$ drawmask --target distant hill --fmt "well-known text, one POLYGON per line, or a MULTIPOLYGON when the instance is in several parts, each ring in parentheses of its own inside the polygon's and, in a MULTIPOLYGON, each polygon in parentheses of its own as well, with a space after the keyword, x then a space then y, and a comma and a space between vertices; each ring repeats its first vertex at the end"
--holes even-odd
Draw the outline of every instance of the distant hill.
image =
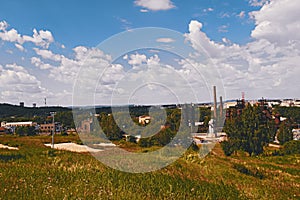
POLYGON ((17 118, 22 117, 26 118, 30 118, 34 116, 42 116, 49 115, 50 112, 55 112, 68 111, 72 110, 69 108, 56 106, 50 107, 22 107, 17 105, 5 104, 0 104, 0 118, 9 118, 13 117, 17 118))

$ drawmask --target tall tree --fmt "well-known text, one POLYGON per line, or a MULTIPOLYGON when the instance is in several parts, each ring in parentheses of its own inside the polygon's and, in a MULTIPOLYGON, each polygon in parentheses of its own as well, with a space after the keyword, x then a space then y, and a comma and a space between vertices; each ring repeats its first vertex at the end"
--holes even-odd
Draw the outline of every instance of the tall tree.
POLYGON ((281 145, 282 143, 282 145, 289 141, 293 139, 293 135, 292 132, 287 123, 283 122, 284 123, 281 123, 278 131, 277 138, 281 145))
POLYGON ((248 103, 245 108, 242 110, 242 114, 240 116, 238 115, 226 121, 224 129, 228 136, 228 141, 222 144, 223 149, 226 155, 230 155, 237 150, 243 150, 249 153, 249 155, 257 155, 263 152, 263 147, 271 141, 273 140, 274 134, 274 124, 271 118, 267 116, 269 111, 259 106, 252 106, 248 103))

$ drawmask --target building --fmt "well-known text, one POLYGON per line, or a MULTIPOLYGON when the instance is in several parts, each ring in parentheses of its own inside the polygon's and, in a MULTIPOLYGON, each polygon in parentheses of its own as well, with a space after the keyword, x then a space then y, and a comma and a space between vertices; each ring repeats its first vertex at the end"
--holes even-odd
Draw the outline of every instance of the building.
POLYGON ((235 107, 237 105, 237 101, 229 101, 225 103, 224 102, 225 106, 226 110, 227 109, 231 107, 235 107))
POLYGON ((15 133, 16 128, 19 127, 30 127, 35 126, 33 127, 37 128, 37 123, 35 122, 30 121, 24 122, 7 122, 3 121, 2 123, 1 121, 1 127, 2 127, 8 130, 9 132, 14 133, 15 133))
POLYGON ((93 120, 88 118, 88 119, 81 121, 80 125, 77 127, 77 131, 81 133, 89 133, 93 130, 92 126, 93 122, 93 120))
POLYGON ((293 136, 293 140, 300 140, 300 128, 296 128, 298 129, 292 129, 293 136))
POLYGON ((27 122, 1 122, 1 127, 11 128, 12 127, 25 127, 28 126, 26 127, 35 126, 37 125, 35 122, 29 121, 27 122))
POLYGON ((292 99, 284 99, 284 101, 283 99, 280 105, 280 106, 285 107, 292 107, 294 104, 294 100, 292 99))
POLYGON ((150 123, 151 117, 150 116, 142 115, 143 116, 139 116, 138 121, 139 119, 139 124, 145 125, 150 123))
POLYGON ((294 102, 294 106, 296 107, 300 107, 300 100, 298 99, 297 98, 294 102))
MULTIPOLYGON (((47 135, 52 134, 52 132, 54 128, 54 124, 52 123, 48 124, 40 124, 39 126, 39 130, 40 134, 47 135)), ((59 122, 56 122, 55 125, 55 133, 61 133, 62 129, 62 128, 59 122)))
POLYGON ((9 130, 4 127, 0 127, 0 135, 8 134, 9 132, 9 130))

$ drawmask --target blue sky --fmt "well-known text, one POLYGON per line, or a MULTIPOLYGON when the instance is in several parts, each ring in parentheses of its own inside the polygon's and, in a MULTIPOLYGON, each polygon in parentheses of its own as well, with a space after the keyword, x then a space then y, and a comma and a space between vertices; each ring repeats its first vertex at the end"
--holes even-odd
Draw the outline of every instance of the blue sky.
POLYGON ((129 28, 152 27, 162 27, 172 29, 183 33, 187 31, 189 20, 194 19, 202 21, 204 25, 204 31, 214 40, 221 41, 222 37, 228 37, 232 42, 244 43, 250 40, 250 33, 254 26, 254 21, 249 19, 247 15, 241 19, 238 15, 243 11, 247 12, 259 9, 259 7, 250 6, 247 0, 236 1, 236 0, 225 1, 221 0, 203 0, 173 1, 175 8, 164 11, 160 11, 140 12, 142 7, 135 5, 133 1, 107 0, 102 1, 92 0, 87 2, 81 1, 60 1, 56 0, 50 1, 18 1, 14 0, 2 2, 0 9, 0 19, 6 21, 13 27, 18 27, 18 31, 23 34, 31 34, 33 29, 46 29, 52 32, 56 40, 71 48, 78 45, 94 46, 111 36, 129 28), (222 26, 227 26, 227 28, 220 30, 222 26))
MULTIPOLYGON (((204 55, 204 48, 211 65, 219 72, 223 82, 224 91, 220 91, 228 99, 240 98, 241 91, 246 92, 246 97, 256 99, 263 96, 267 98, 298 98, 299 94, 297 89, 291 86, 298 84, 300 36, 294 33, 299 32, 300 23, 299 4, 291 0, 187 0, 124 0, 56 1, 29 1, 13 0, 1 2, 0 11, 0 102, 7 102, 16 104, 20 101, 24 101, 27 106, 34 102, 39 105, 43 105, 43 99, 47 97, 50 105, 71 105, 74 81, 80 69, 81 62, 91 54, 103 62, 110 61, 109 53, 99 47, 103 52, 98 51, 94 47, 106 40, 113 40, 114 48, 136 42, 134 37, 129 36, 130 40, 118 42, 117 38, 109 39, 120 32, 130 33, 137 28, 150 27, 157 27, 178 31, 177 39, 188 41, 183 44, 188 50, 189 55, 182 60, 172 54, 172 48, 179 48, 171 33, 163 35, 155 41, 161 45, 169 46, 170 54, 164 54, 154 50, 147 53, 143 50, 130 51, 121 56, 117 65, 108 70, 107 75, 111 80, 105 82, 100 98, 107 98, 119 79, 125 78, 129 74, 126 80, 130 80, 137 75, 125 72, 130 66, 134 69, 139 69, 137 65, 145 65, 151 68, 154 63, 162 66, 156 71, 148 71, 148 73, 171 73, 161 70, 173 66, 175 71, 190 80, 195 80, 190 84, 200 88, 200 84, 193 75, 192 67, 205 75, 205 71, 210 65, 206 63, 206 69, 202 60, 195 59, 195 55, 204 55)), ((150 98, 153 93, 142 98, 150 98)), ((99 101, 104 104, 110 101, 99 101)), ((161 102, 168 102, 166 98, 161 102)), ((158 37, 157 32, 152 33, 158 37)))

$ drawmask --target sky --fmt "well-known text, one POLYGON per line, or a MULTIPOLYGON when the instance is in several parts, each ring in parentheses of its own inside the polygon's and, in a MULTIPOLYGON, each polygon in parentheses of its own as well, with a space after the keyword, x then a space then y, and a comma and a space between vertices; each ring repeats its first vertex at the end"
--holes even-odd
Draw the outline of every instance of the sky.
POLYGON ((80 104, 123 104, 127 103, 148 104, 198 102, 211 101, 211 85, 217 85, 218 95, 222 95, 225 100, 241 98, 241 93, 245 91, 246 99, 273 98, 300 98, 299 90, 300 36, 300 4, 294 0, 180 0, 121 0, 59 1, 55 0, 32 1, 13 0, 1 2, 0 11, 0 103, 19 104, 22 100, 27 107, 35 103, 39 106, 43 106, 45 97, 48 105, 70 106, 80 104))

